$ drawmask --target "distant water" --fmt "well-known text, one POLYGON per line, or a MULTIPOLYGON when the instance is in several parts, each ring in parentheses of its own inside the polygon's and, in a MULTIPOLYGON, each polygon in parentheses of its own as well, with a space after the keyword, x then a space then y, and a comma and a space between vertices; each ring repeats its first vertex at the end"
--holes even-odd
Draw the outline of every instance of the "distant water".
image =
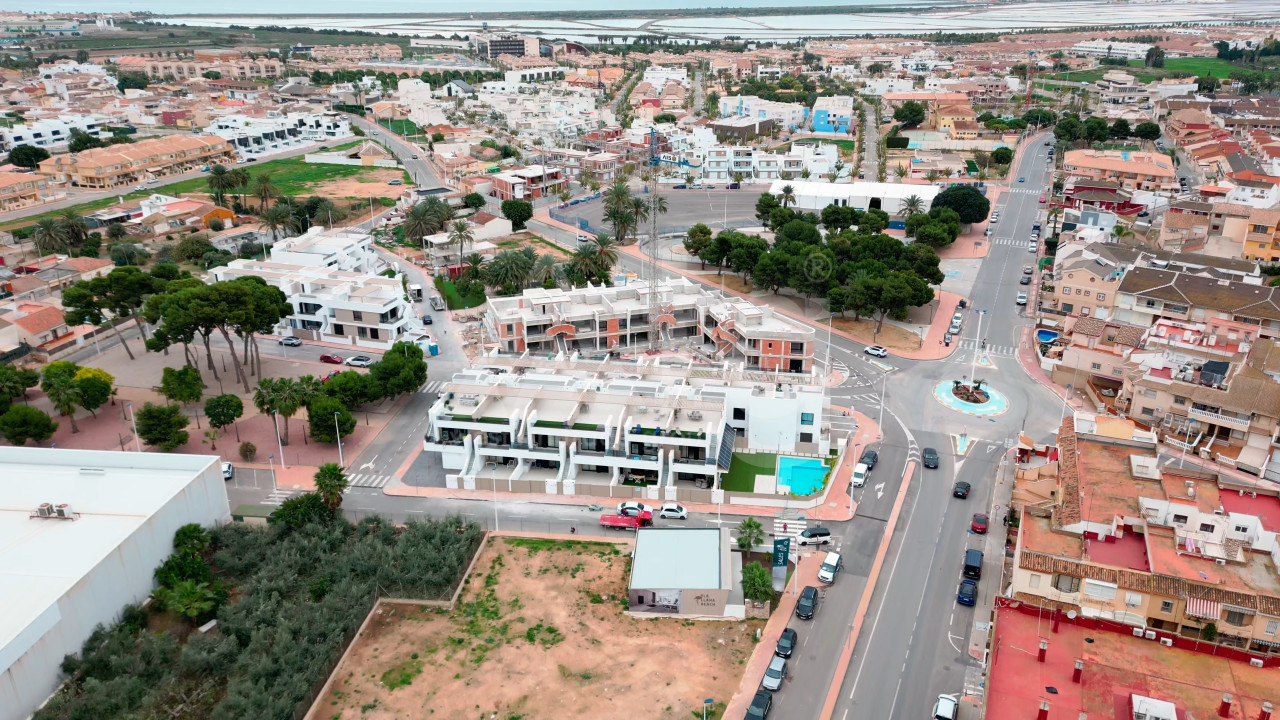
POLYGON ((870 6, 940 4, 937 0, 802 0, 790 2, 783 0, 613 0, 605 4, 597 0, 471 0, 464 4, 434 0, 362 0, 357 3, 350 0, 224 0, 211 4, 165 0, 48 0, 22 7, 24 3, 0 0, 0 9, 22 9, 47 12, 69 11, 126 12, 150 12, 169 15, 207 14, 212 10, 221 15, 254 14, 298 15, 302 14, 405 13, 454 13, 466 15, 458 9, 465 7, 467 12, 522 12, 609 10, 698 9, 730 7, 748 8, 802 6, 870 6))

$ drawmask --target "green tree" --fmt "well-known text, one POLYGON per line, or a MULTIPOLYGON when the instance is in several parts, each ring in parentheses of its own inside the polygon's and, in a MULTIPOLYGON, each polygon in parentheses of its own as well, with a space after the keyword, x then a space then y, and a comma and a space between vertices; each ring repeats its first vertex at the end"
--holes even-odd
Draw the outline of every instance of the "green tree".
POLYGON ((218 606, 218 593, 207 583, 198 583, 191 580, 183 580, 170 587, 160 587, 153 591, 153 597, 162 609, 194 622, 201 618, 210 616, 218 606))
POLYGON ((323 386, 324 392, 337 400, 347 409, 353 409, 364 403, 374 399, 369 376, 353 370, 348 370, 330 378, 323 386))
POLYGON ((782 186, 778 199, 782 208, 786 209, 792 204, 796 202, 796 196, 793 186, 787 185, 782 186))
POLYGON ((1053 111, 1045 108, 1033 108, 1026 111, 1022 117, 1024 121, 1031 125, 1046 126, 1052 126, 1057 120, 1057 116, 1053 111))
POLYGON ((763 224, 768 225, 772 212, 776 209, 782 206, 776 197, 770 193, 764 192, 758 199, 755 206, 755 217, 763 224))
MULTIPOLYGON (((211 427, 215 432, 222 431, 227 425, 234 425, 236 429, 236 438, 239 443, 238 425, 237 420, 243 413, 243 403, 239 397, 232 394, 222 394, 211 397, 206 400, 204 407, 205 414, 211 427)), ((216 451, 216 435, 211 439, 213 443, 211 449, 216 451)))
POLYGON ((756 562, 743 564, 742 571, 742 584, 743 594, 746 599, 761 602, 768 602, 773 600, 776 594, 773 589, 771 575, 764 566, 756 562))
POLYGON ((381 397, 393 397, 418 390, 427 380, 427 364, 423 358, 422 349, 415 344, 401 341, 396 343, 384 354, 382 359, 371 366, 368 373, 372 387, 376 388, 381 397))
POLYGON ((971 185, 953 185, 935 196, 930 208, 950 208, 957 213, 961 222, 966 223, 977 223, 986 219, 990 210, 990 202, 981 192, 971 185))
MULTIPOLYGON (((185 406, 189 403, 198 402, 203 396, 206 387, 197 368, 191 365, 184 365, 180 368, 164 367, 162 371, 162 377, 159 389, 160 394, 172 402, 178 402, 185 406)), ((196 420, 197 427, 200 427, 197 413, 196 420)))
POLYGON ((70 133, 68 145, 68 151, 72 153, 76 153, 95 148, 103 147, 105 143, 97 137, 89 134, 77 128, 73 128, 70 133))
POLYGON ((284 501, 268 518, 268 523, 280 525, 290 530, 296 530, 311 524, 332 524, 337 517, 337 513, 326 505, 318 493, 310 492, 284 501))
POLYGON ((1161 137, 1161 127, 1156 123, 1150 121, 1139 123, 1134 129, 1133 134, 1138 137, 1144 140, 1153 141, 1161 137))
POLYGON ((53 436, 59 425, 44 412, 28 405, 17 405, 11 407, 0 416, 0 434, 14 446, 22 446, 30 439, 40 444, 53 436))
POLYGON ((235 178, 224 165, 215 164, 210 167, 207 184, 216 204, 223 205, 225 201, 225 195, 235 187, 235 178))
POLYGON ((1090 117, 1084 122, 1083 129, 1083 137, 1092 142, 1102 142, 1110 138, 1111 134, 1110 127, 1104 118, 1098 117, 1090 117))
POLYGON ((765 538, 765 532, 760 522, 753 517, 747 517, 739 523, 737 531, 737 544, 739 548, 745 551, 757 546, 763 543, 765 538))
POLYGON ((463 203, 465 207, 475 210, 485 207, 486 203, 485 197, 481 193, 472 192, 463 197, 463 203))
POLYGON ((49 158, 50 156, 49 152, 43 148, 29 145, 18 145, 11 150, 8 157, 11 164, 21 167, 32 169, 36 168, 40 162, 49 158))
POLYGON ((253 195, 259 202, 259 208, 260 212, 266 209, 269 202, 281 196, 281 192, 272 179, 270 173, 263 172, 254 177, 252 182, 251 191, 253 195))
POLYGON ((1163 68, 1165 64, 1165 52, 1161 47, 1154 45, 1146 52, 1144 63, 1145 67, 1159 68, 1163 68))
POLYGON ((456 220, 451 226, 448 233, 448 237, 449 243, 458 246, 458 251, 459 265, 463 265, 463 257, 465 253, 467 245, 474 242, 475 238, 471 224, 464 220, 456 220))
POLYGON ((26 390, 39 384, 40 376, 36 371, 28 369, 21 369, 5 364, 0 364, 0 410, 7 410, 13 399, 21 397, 25 398, 26 390))
POLYGON ((1128 121, 1123 118, 1118 118, 1112 125, 1110 129, 1111 137, 1121 139, 1130 137, 1133 133, 1128 121))
POLYGON ((1084 126, 1078 117, 1072 115, 1063 117, 1056 125, 1053 132, 1057 139, 1064 142, 1073 142, 1084 136, 1084 126))
POLYGON ((991 161, 998 165, 1007 165, 1011 164, 1014 155, 1013 150, 1007 147, 999 147, 992 151, 990 157, 991 161))
POLYGON ((308 407, 308 421, 310 438, 318 442, 329 443, 337 443, 339 436, 334 433, 339 433, 343 437, 351 434, 356 426, 356 419, 346 407, 336 398, 326 395, 322 395, 312 400, 308 407), (335 428, 335 413, 337 417, 337 423, 335 428))
POLYGON ((736 232, 730 242, 730 251, 728 259, 731 270, 741 275, 744 280, 749 280, 750 274, 756 266, 759 260, 769 249, 769 243, 761 238, 736 232))
POLYGON ((926 110, 924 105, 916 101, 909 100, 894 111, 893 118, 905 126, 910 127, 919 125, 925 121, 926 117, 926 110))
POLYGON ((501 206, 501 210, 503 217, 511 221, 514 230, 523 230, 528 220, 532 218, 533 212, 532 206, 529 202, 517 200, 505 200, 501 206))
POLYGON ((119 241, 127 237, 128 231, 122 223, 118 222, 111 222, 106 229, 106 237, 113 241, 119 241))
POLYGON ((96 417, 96 410, 110 400, 115 395, 114 382, 114 377, 105 371, 97 368, 79 368, 73 378, 80 388, 82 398, 80 406, 89 411, 96 417))
POLYGON ((174 405, 158 405, 148 402, 136 415, 136 424, 139 437, 149 445, 158 447, 167 453, 189 442, 189 433, 184 429, 190 421, 183 413, 181 407, 174 405))
POLYGON ((320 466, 314 476, 314 480, 317 494, 328 509, 335 510, 341 506, 344 491, 349 483, 342 467, 335 463, 327 463, 320 466))
POLYGON ((67 417, 70 423, 73 434, 79 432, 74 415, 76 409, 82 405, 84 399, 81 387, 71 376, 61 375, 49 376, 46 369, 46 377, 42 384, 42 388, 56 411, 61 415, 67 417))

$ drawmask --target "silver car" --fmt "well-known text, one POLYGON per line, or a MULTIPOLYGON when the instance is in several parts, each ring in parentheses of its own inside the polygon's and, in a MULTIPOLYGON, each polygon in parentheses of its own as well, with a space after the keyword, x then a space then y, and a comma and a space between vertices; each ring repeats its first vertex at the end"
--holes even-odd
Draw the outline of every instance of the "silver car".
POLYGON ((762 688, 771 692, 775 692, 779 690, 786 674, 787 659, 774 655, 764 675, 761 685, 762 688))

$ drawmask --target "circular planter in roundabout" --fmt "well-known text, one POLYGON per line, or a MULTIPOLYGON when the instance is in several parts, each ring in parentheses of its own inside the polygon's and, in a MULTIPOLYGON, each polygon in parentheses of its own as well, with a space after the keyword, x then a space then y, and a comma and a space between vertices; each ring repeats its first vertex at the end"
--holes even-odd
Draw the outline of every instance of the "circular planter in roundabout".
POLYGON ((959 381, 945 380, 937 384, 934 389, 934 397, 938 402, 952 410, 977 417, 986 417, 1000 415, 1008 410, 1008 401, 1004 395, 984 382, 980 386, 959 381))

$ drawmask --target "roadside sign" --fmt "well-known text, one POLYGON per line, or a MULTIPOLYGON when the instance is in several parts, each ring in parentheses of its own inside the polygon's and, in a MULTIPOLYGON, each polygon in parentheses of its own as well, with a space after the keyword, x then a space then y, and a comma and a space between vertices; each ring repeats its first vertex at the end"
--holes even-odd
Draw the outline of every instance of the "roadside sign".
POLYGON ((786 567, 788 564, 790 538, 779 538, 774 540, 773 557, 773 561, 772 566, 776 568, 781 567, 786 567))

